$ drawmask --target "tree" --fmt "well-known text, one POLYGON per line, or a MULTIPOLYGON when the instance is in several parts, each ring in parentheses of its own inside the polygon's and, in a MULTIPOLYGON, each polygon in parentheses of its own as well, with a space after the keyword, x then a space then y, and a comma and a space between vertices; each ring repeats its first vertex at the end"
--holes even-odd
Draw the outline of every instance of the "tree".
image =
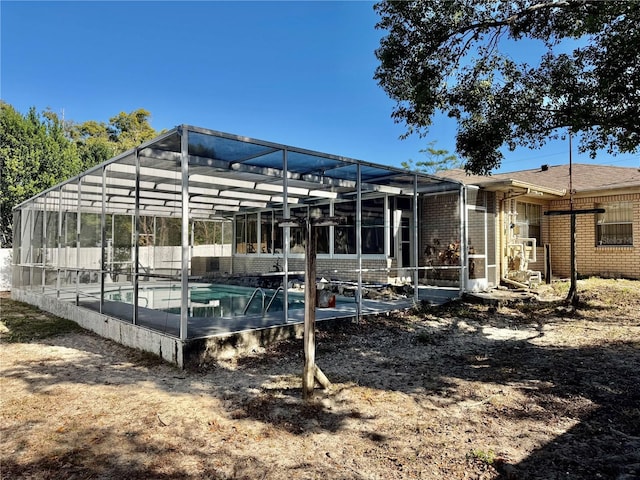
POLYGON ((70 130, 71 136, 76 143, 84 170, 97 165, 121 153, 137 146, 146 141, 156 137, 159 133, 150 126, 150 111, 139 109, 129 113, 121 112, 110 119, 108 124, 91 120, 80 124, 72 124, 70 130))
POLYGON ((129 113, 121 112, 109 120, 109 126, 110 140, 118 145, 120 151, 125 151, 135 147, 148 140, 152 139, 159 134, 149 125, 150 112, 143 109, 139 109, 129 113))
POLYGON ((11 246, 13 238, 12 225, 12 210, 16 205, 45 190, 146 141, 155 137, 157 133, 149 124, 150 112, 140 108, 130 113, 122 112, 110 119, 108 124, 91 120, 78 125, 72 122, 64 123, 54 111, 46 110, 40 115, 33 106, 25 116, 19 113, 10 105, 0 101, 0 232, 1 246, 11 246))
POLYGON ((75 141, 84 170, 101 163, 115 156, 120 150, 117 144, 111 141, 108 126, 104 123, 91 120, 80 124, 71 124, 70 131, 71 138, 75 141))
POLYGON ((435 140, 428 143, 427 148, 419 150, 419 152, 425 154, 427 158, 426 160, 414 162, 412 159, 401 163, 404 168, 412 170, 416 169, 431 174, 433 174, 439 171, 455 168, 459 168, 463 166, 458 158, 447 150, 443 149, 437 149, 435 146, 435 140))
MULTIPOLYGON (((436 112, 441 111, 458 120, 456 151, 465 160, 465 170, 478 174, 487 174, 502 163, 503 155, 499 149, 505 145, 512 151, 519 145, 534 148, 541 147, 547 140, 561 137, 569 130, 580 135, 579 150, 594 157, 599 150, 605 149, 610 153, 634 153, 640 146, 640 5, 637 0, 619 1, 563 0, 516 0, 501 2, 490 0, 433 0, 429 1, 384 1, 374 6, 381 18, 376 28, 388 31, 375 54, 380 62, 374 77, 396 104, 391 117, 407 126, 405 137, 413 133, 425 134, 436 112), (538 65, 512 59, 504 50, 505 45, 520 45, 528 41, 540 41, 545 50, 538 65), (564 52, 568 46, 575 47, 568 53, 564 52)), ((524 50, 532 46, 525 43, 524 50)))
POLYGON ((67 138, 61 121, 54 112, 46 111, 40 116, 32 107, 26 115, 21 114, 8 104, 0 101, 0 233, 2 246, 12 246, 12 208, 32 196, 68 178, 80 173, 81 166, 75 145, 67 138))

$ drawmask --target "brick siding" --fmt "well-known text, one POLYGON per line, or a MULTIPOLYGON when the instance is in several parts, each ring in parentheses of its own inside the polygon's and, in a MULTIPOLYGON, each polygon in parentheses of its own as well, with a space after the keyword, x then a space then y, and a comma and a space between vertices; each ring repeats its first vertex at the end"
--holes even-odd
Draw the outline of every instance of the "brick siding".
MULTIPOLYGON (((596 204, 610 203, 624 201, 631 201, 633 205, 633 246, 596 246, 596 221, 593 214, 577 215, 576 220, 576 264, 578 275, 583 276, 598 276, 616 278, 625 278, 640 279, 640 194, 596 196, 574 199, 574 209, 585 209, 596 208, 596 204)), ((570 278, 570 216, 554 216, 549 217, 548 226, 543 224, 543 233, 545 240, 551 244, 551 258, 552 270, 554 277, 570 278)), ((559 200, 550 203, 549 210, 569 210, 569 200, 559 200)))

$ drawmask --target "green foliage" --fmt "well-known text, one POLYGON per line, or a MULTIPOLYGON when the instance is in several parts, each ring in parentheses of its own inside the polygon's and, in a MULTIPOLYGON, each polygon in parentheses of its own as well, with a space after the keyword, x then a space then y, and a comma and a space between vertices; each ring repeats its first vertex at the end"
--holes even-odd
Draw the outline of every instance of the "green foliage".
POLYGON ((149 124, 150 112, 141 108, 129 113, 121 112, 110 119, 108 124, 91 120, 80 124, 71 124, 70 129, 71 138, 75 140, 84 170, 97 165, 119 154, 135 147, 146 141, 156 137, 158 133, 149 124))
POLYGON ((115 143, 111 141, 107 125, 94 121, 89 121, 81 124, 72 124, 70 130, 71 137, 76 144, 83 167, 85 170, 93 166, 98 165, 103 162, 114 156, 118 153, 119 149, 115 143))
POLYGON ((446 149, 439 149, 435 148, 435 141, 431 141, 426 149, 421 149, 419 152, 425 155, 428 159, 421 161, 417 161, 415 162, 411 159, 400 164, 405 168, 411 170, 415 170, 431 174, 435 173, 439 171, 462 167, 462 164, 454 154, 450 154, 446 149))
POLYGON ((496 453, 492 450, 485 451, 481 449, 475 449, 470 452, 469 455, 470 458, 474 458, 488 465, 492 465, 496 459, 496 453))
POLYGON ((117 155, 155 137, 157 133, 149 124, 150 112, 140 108, 130 113, 122 112, 110 119, 108 124, 95 121, 88 121, 81 124, 65 123, 52 111, 46 110, 40 114, 32 107, 26 115, 19 113, 10 105, 0 101, 0 209, 0 243, 2 247, 11 246, 13 237, 12 226, 13 221, 12 210, 15 206, 37 194, 117 155))
POLYGON ((121 153, 135 147, 148 140, 152 139, 157 136, 157 132, 150 126, 149 122, 150 112, 143 109, 139 109, 129 113, 121 112, 109 120, 109 128, 110 140, 116 144, 121 153))
POLYGON ((3 173, 0 177, 0 233, 2 246, 10 246, 12 241, 12 208, 32 196, 68 178, 80 173, 81 166, 76 147, 66 136, 63 124, 54 112, 46 111, 40 116, 32 107, 26 115, 22 115, 11 106, 3 102, 0 105, 0 169, 3 173))
POLYGON ((387 1, 376 4, 375 8, 381 18, 376 28, 388 31, 375 54, 380 62, 374 77, 390 97, 397 102, 392 115, 394 119, 407 125, 406 135, 416 132, 425 135, 437 110, 458 120, 456 151, 465 160, 465 170, 478 174, 486 174, 500 165, 504 155, 498 150, 505 145, 512 150, 521 145, 537 149, 550 139, 560 138, 568 128, 579 135, 579 150, 595 156, 598 150, 605 148, 611 153, 636 152, 640 145, 640 63, 638 46, 640 42, 640 1, 592 1, 588 0, 496 2, 492 0, 433 0, 426 2, 387 1), (525 50, 535 41, 546 49, 538 65, 515 61, 503 47, 510 46, 525 50))

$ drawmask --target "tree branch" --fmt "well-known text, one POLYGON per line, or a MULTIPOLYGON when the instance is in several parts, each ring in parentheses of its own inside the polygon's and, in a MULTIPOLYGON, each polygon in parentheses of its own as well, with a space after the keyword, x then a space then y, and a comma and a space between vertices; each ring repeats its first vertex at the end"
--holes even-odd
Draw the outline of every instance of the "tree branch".
MULTIPOLYGON (((503 20, 493 20, 472 24, 453 31, 453 34, 464 34, 469 31, 478 30, 483 30, 489 28, 498 28, 512 25, 516 20, 529 15, 541 9, 566 8, 571 8, 575 6, 575 4, 567 0, 561 0, 549 2, 539 3, 526 8, 518 12, 503 20)), ((592 2, 584 2, 585 5, 592 2)))

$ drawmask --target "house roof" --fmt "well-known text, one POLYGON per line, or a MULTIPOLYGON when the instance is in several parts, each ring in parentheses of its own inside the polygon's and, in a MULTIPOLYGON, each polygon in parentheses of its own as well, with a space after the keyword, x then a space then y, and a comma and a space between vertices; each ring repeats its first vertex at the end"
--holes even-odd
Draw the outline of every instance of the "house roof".
MULTIPOLYGON (((523 189, 530 188, 546 195, 562 196, 569 191, 570 183, 569 164, 553 166, 543 166, 539 168, 491 175, 490 176, 468 175, 463 169, 453 169, 437 173, 441 177, 462 182, 468 185, 476 185, 489 190, 507 190, 513 187, 523 189)), ((572 184, 574 191, 579 192, 633 188, 640 188, 640 169, 631 167, 620 167, 591 164, 573 164, 571 170, 572 184)))

